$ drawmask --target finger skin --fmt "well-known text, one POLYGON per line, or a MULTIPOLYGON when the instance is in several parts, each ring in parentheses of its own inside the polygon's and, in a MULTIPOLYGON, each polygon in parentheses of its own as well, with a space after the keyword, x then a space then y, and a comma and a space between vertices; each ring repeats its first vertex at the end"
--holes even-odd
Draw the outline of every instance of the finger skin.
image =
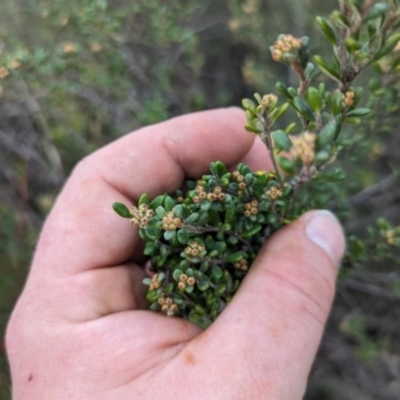
MULTIPOLYGON (((207 364, 216 353, 212 368, 216 371, 228 367, 239 389, 251 375, 255 383, 249 398, 263 398, 285 400, 300 399, 305 389, 308 375, 321 339, 325 323, 329 313, 334 295, 337 269, 325 251, 309 240, 305 233, 305 225, 314 212, 310 212, 290 225, 282 229, 270 239, 261 251, 232 301, 212 326, 188 345, 183 352, 176 368, 184 364, 190 353, 196 360, 195 365, 207 364), (247 369, 244 374, 243 361, 247 369), (269 396, 265 392, 269 386, 269 396)), ((341 227, 336 221, 330 231, 338 252, 342 255, 344 251, 344 239, 341 227)), ((225 383, 217 380, 217 386, 225 383)))

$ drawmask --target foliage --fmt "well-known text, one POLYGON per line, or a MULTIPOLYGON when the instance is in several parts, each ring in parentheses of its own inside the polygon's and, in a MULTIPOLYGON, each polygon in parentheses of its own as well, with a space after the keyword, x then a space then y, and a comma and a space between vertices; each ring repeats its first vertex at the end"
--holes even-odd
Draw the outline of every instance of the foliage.
MULTIPOLYGON (((172 197, 163 194, 150 203, 146 194, 137 207, 127 208, 121 204, 114 204, 115 211, 140 228, 139 232, 146 245, 144 253, 150 257, 152 276, 143 281, 149 286, 147 297, 153 310, 161 310, 169 316, 179 315, 201 326, 208 326, 219 314, 231 299, 261 247, 272 233, 311 207, 306 197, 299 195, 299 190, 310 181, 314 181, 314 186, 331 186, 347 177, 341 168, 330 166, 351 144, 339 134, 344 123, 360 126, 362 118, 371 115, 371 109, 359 106, 364 88, 352 85, 355 79, 367 66, 392 54, 400 40, 400 9, 397 2, 370 4, 349 0, 340 2, 340 9, 332 12, 329 19, 317 17, 316 21, 332 48, 332 61, 317 55, 310 57, 310 38, 281 34, 270 49, 273 60, 290 66, 298 76, 299 88, 289 87, 278 81, 276 88, 285 103, 280 104, 277 94, 255 95, 255 101, 244 99, 242 103, 247 115, 246 129, 260 136, 268 151, 274 167, 273 174, 251 172, 247 166, 241 165, 231 174, 221 162, 211 163, 210 173, 196 183, 188 181, 184 192, 179 191, 172 197), (289 125, 280 129, 274 128, 284 114, 291 111, 293 116, 289 125), (314 82, 322 74, 324 80, 316 87, 314 82)), ((346 262, 350 266, 366 258, 370 252, 377 261, 389 256, 389 246, 400 247, 400 227, 392 228, 385 220, 378 220, 378 228, 369 228, 369 238, 363 241, 351 236, 346 262)), ((328 208, 329 203, 317 199, 321 207, 328 208)), ((376 92, 372 94, 371 105, 376 92)))
POLYGON ((161 310, 170 316, 183 315, 193 322, 203 327, 208 326, 221 312, 232 297, 266 239, 287 222, 281 218, 287 213, 288 201, 292 189, 289 185, 281 190, 275 174, 263 172, 252 173, 246 165, 240 164, 234 172, 228 172, 223 162, 217 162, 210 165, 211 175, 205 175, 199 182, 187 181, 184 193, 180 190, 174 196, 160 195, 150 202, 145 194, 137 206, 130 209, 119 203, 114 204, 114 208, 119 215, 130 219, 132 224, 140 227, 140 236, 146 243, 144 254, 150 257, 152 267, 155 273, 151 278, 146 278, 144 283, 149 286, 147 297, 153 310, 161 310))
MULTIPOLYGON (((0 66, 7 68, 6 75, 0 82, 0 283, 1 312, 0 331, 4 330, 10 311, 22 287, 40 227, 66 177, 79 159, 117 137, 141 126, 194 110, 237 104, 257 90, 263 93, 277 92, 280 106, 288 101, 273 88, 278 80, 297 89, 298 74, 289 65, 271 62, 269 47, 274 43, 276 32, 290 32, 299 39, 306 34, 311 38, 309 49, 312 54, 318 54, 330 65, 335 64, 331 44, 315 21, 316 15, 329 15, 336 3, 332 0, 273 0, 151 1, 1 0, 0 5, 0 66)), ((398 137, 399 107, 399 49, 395 49, 363 72, 354 81, 353 86, 363 87, 364 93, 357 108, 371 108, 371 114, 360 119, 359 125, 344 123, 336 143, 339 157, 315 179, 301 185, 291 206, 293 217, 310 208, 329 207, 339 216, 347 232, 348 250, 338 287, 338 294, 318 360, 310 382, 306 399, 397 399, 400 389, 399 328, 400 309, 398 305, 400 281, 397 246, 399 214, 398 166, 400 162, 398 137), (334 185, 329 181, 336 170, 347 177, 334 185), (382 215, 387 222, 375 223, 382 215)), ((296 112, 291 105, 273 127, 273 131, 284 131, 295 120, 298 126, 287 134, 290 139, 303 131, 296 112)), ((321 73, 318 78, 328 92, 334 92, 336 83, 321 73)), ((335 14, 327 22, 340 40, 340 18, 335 14)), ((0 398, 9 399, 7 379, 0 378, 0 398)), ((6 374, 4 347, 0 341, 0 374, 6 374)), ((377 1, 355 1, 367 12, 377 1)), ((359 40, 367 42, 369 32, 363 31, 359 40)), ((277 142, 283 137, 280 133, 273 135, 277 142)), ((284 151, 276 156, 287 157, 290 152, 284 151)), ((296 173, 301 169, 300 161, 296 161, 296 173)))

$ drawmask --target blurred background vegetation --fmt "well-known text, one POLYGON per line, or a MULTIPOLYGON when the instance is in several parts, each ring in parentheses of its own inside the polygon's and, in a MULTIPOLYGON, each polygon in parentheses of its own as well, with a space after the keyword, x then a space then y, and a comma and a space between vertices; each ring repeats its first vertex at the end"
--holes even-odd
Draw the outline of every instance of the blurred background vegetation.
MULTIPOLYGON (((129 131, 187 112, 222 106, 239 105, 242 98, 251 96, 256 91, 271 92, 277 80, 294 84, 294 77, 286 67, 271 61, 268 49, 280 32, 311 36, 313 51, 324 54, 327 44, 313 23, 315 15, 326 15, 337 6, 336 0, 229 0, 135 0, 2 0, 0 6, 0 332, 2 337, 11 310, 23 286, 40 227, 65 179, 80 158, 129 131)), ((338 286, 338 294, 325 337, 312 373, 306 400, 331 400, 354 399, 394 400, 400 397, 400 267, 394 262, 370 263, 366 259, 363 267, 345 273, 338 286)), ((400 194, 397 176, 393 172, 399 161, 399 144, 394 132, 376 123, 369 140, 360 141, 356 155, 350 153, 347 161, 361 160, 347 169, 351 178, 346 188, 354 208, 346 222, 347 231, 362 233, 370 222, 382 215, 393 223, 400 223, 400 194)), ((9 386, 4 344, 0 338, 0 399, 8 399, 9 386)), ((400 104, 397 87, 390 87, 391 105, 400 104)), ((391 119, 398 119, 398 107, 391 110, 391 119)))

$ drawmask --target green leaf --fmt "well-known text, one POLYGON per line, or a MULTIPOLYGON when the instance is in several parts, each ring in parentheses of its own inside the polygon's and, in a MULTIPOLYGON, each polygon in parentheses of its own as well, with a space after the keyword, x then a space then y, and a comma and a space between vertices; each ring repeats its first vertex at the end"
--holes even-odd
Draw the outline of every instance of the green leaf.
POLYGON ((330 152, 326 151, 322 150, 324 151, 320 151, 316 154, 315 159, 317 163, 322 163, 322 164, 328 161, 331 157, 331 156, 330 152))
POLYGON ((236 263, 240 261, 244 258, 244 256, 243 252, 237 252, 229 254, 226 257, 226 261, 229 263, 236 263))
POLYGON ((336 46, 337 45, 337 41, 335 33, 332 27, 331 27, 326 19, 319 16, 317 18, 316 16, 316 21, 318 24, 320 28, 328 40, 331 44, 336 46))
POLYGON ((346 177, 346 173, 340 168, 335 168, 330 170, 322 172, 318 174, 318 179, 320 179, 329 182, 338 182, 344 180, 346 177))
POLYGON ((298 96, 298 94, 297 89, 296 89, 293 87, 289 87, 288 90, 289 94, 291 95, 293 99, 298 96))
POLYGON ((254 114, 250 111, 246 110, 245 112, 247 124, 251 125, 254 118, 254 114))
POLYGON ((185 220, 185 224, 187 225, 191 225, 198 221, 200 216, 199 215, 198 213, 194 213, 192 214, 185 220))
POLYGON ((112 206, 114 210, 119 216, 129 219, 133 217, 132 216, 129 211, 129 210, 124 204, 116 202, 115 204, 114 202, 112 206))
POLYGON ((207 223, 209 219, 209 215, 208 215, 207 211, 204 211, 200 213, 199 221, 198 222, 198 226, 203 226, 207 223))
POLYGON ((245 110, 248 110, 254 112, 256 111, 257 106, 255 102, 249 99, 246 98, 242 100, 242 105, 245 110))
POLYGON ((256 235, 261 231, 262 227, 263 226, 259 224, 255 224, 252 228, 244 233, 243 234, 242 236, 245 238, 249 238, 256 235))
POLYGON ((252 125, 256 131, 262 132, 264 130, 264 126, 262 122, 260 121, 258 117, 254 119, 252 125))
POLYGON ((248 124, 246 124, 245 127, 246 130, 253 133, 258 134, 262 133, 262 130, 258 129, 252 125, 248 124))
POLYGON ((317 88, 313 87, 309 87, 306 93, 306 98, 308 102, 312 109, 316 112, 320 112, 323 106, 322 96, 321 96, 320 92, 317 88))
POLYGON ((270 116, 273 122, 277 121, 278 119, 282 117, 289 107, 289 103, 285 103, 280 106, 276 108, 271 112, 270 116))
POLYGON ((293 103, 294 106, 297 111, 308 121, 313 121, 315 118, 314 114, 312 110, 306 101, 302 98, 298 96, 294 98, 293 103))
POLYGON ((186 285, 185 292, 188 293, 192 293, 194 289, 194 286, 192 286, 188 285, 187 287, 186 285))
POLYGON ((289 151, 292 146, 292 143, 289 137, 285 132, 281 130, 277 130, 277 131, 272 132, 272 138, 276 149, 280 151, 282 150, 289 151))
POLYGON ((320 149, 330 144, 336 139, 338 131, 336 121, 331 121, 326 124, 321 130, 318 134, 317 141, 318 148, 320 149))
POLYGON ((172 210, 176 204, 176 202, 169 196, 165 196, 164 202, 164 206, 167 212, 172 211, 172 210))
POLYGON ((236 213, 236 212, 234 208, 232 208, 225 211, 225 216, 224 223, 227 224, 232 224, 234 220, 236 213))
POLYGON ((347 50, 351 55, 362 48, 362 44, 357 40, 351 37, 347 37, 349 38, 346 38, 345 43, 347 50))
POLYGON ((226 284, 224 284, 219 287, 219 288, 215 290, 215 295, 219 296, 225 293, 227 289, 227 288, 226 284))
POLYGON ((138 205, 140 206, 143 205, 148 205, 150 201, 149 196, 146 194, 142 194, 139 199, 138 205))
POLYGON ((351 24, 350 23, 344 14, 337 10, 336 10, 331 13, 330 18, 336 25, 340 27, 344 27, 351 28, 351 24))
POLYGON ((258 207, 259 211, 265 212, 270 210, 271 203, 268 201, 264 200, 260 202, 258 207))
POLYGON ((367 13, 364 17, 364 21, 369 21, 369 20, 384 16, 385 14, 389 9, 389 7, 387 3, 383 2, 379 2, 369 9, 367 13))
POLYGON ((207 279, 203 279, 196 282, 198 287, 200 291, 204 291, 208 289, 210 287, 210 283, 207 279))
POLYGON ((388 54, 395 48, 398 43, 400 39, 400 32, 396 32, 391 36, 387 39, 381 50, 375 55, 372 61, 377 61, 383 57, 388 54))
POLYGON ((160 195, 151 201, 149 207, 154 210, 158 207, 162 205, 164 201, 165 195, 160 195))
POLYGON ((293 97, 289 92, 287 88, 283 83, 279 82, 276 85, 276 87, 280 94, 286 98, 291 101, 293 100, 293 97))
POLYGON ((294 123, 289 124, 285 129, 285 132, 288 134, 293 131, 296 127, 296 123, 292 122, 294 123))
POLYGON ((146 243, 144 251, 144 255, 150 256, 151 254, 152 256, 157 247, 155 243, 151 241, 146 243))
POLYGON ((220 161, 216 161, 214 164, 215 174, 216 175, 221 178, 227 173, 227 170, 225 164, 220 161))
POLYGON ((188 231, 184 229, 180 229, 178 232, 177 236, 178 240, 181 244, 187 244, 189 242, 190 236, 188 231))
POLYGON ((253 174, 249 173, 245 175, 245 182, 247 186, 249 186, 253 184, 254 180, 253 174))
POLYGON ((201 315, 193 309, 190 313, 189 316, 189 320, 196 325, 204 329, 208 328, 211 325, 212 321, 207 317, 203 315, 201 315))
POLYGON ((150 302, 152 302, 157 301, 160 296, 160 293, 157 291, 155 291, 151 290, 146 293, 146 299, 150 302))
POLYGON ((182 276, 184 272, 179 269, 175 269, 173 273, 173 279, 178 282, 180 281, 181 274, 182 276))
POLYGON ((323 73, 330 78, 340 82, 340 73, 337 69, 330 65, 321 57, 317 55, 316 54, 313 58, 314 63, 316 64, 321 71, 323 73))
POLYGON ((201 203, 201 210, 204 211, 208 211, 211 207, 212 203, 211 202, 206 200, 201 203))
POLYGON ((170 241, 174 239, 176 235, 176 231, 172 230, 168 230, 166 231, 165 231, 163 236, 166 241, 170 241))
POLYGON ((144 285, 149 286, 152 282, 151 278, 144 278, 143 281, 142 281, 144 285))
POLYGON ((237 237, 232 235, 228 238, 228 243, 234 246, 238 244, 239 241, 237 237))
POLYGON ((338 91, 333 93, 330 97, 328 101, 329 105, 331 108, 332 114, 337 115, 341 115, 344 107, 344 103, 343 96, 341 92, 338 91))
POLYGON ((182 219, 183 219, 183 206, 180 204, 178 204, 173 207, 172 211, 177 218, 182 219))
POLYGON ((157 215, 160 219, 164 218, 167 214, 166 210, 162 206, 158 206, 155 211, 157 215))
POLYGON ((285 172, 289 175, 293 175, 295 171, 295 166, 294 162, 286 158, 281 156, 277 156, 276 159, 277 165, 285 172))
POLYGON ((314 63, 310 62, 307 65, 305 70, 304 73, 305 76, 308 81, 311 81, 318 76, 321 72, 316 66, 314 63))
POLYGON ((369 53, 373 56, 377 54, 382 48, 382 47, 384 44, 385 38, 384 34, 380 33, 378 33, 372 37, 369 42, 369 53))
POLYGON ((223 277, 223 273, 222 269, 218 266, 214 265, 213 267, 212 265, 211 273, 214 279, 219 280, 223 277))
POLYGON ((162 244, 160 248, 160 254, 163 256, 169 256, 171 253, 169 246, 162 244))
POLYGON ((254 93, 254 98, 258 101, 256 102, 261 103, 262 99, 262 96, 258 93, 254 93))
POLYGON ((161 238, 162 230, 153 226, 148 226, 146 227, 145 228, 145 233, 148 239, 153 241, 157 241, 161 238))
POLYGON ((346 114, 346 118, 357 118, 369 115, 371 112, 372 111, 368 108, 357 108, 351 111, 350 111, 346 114))

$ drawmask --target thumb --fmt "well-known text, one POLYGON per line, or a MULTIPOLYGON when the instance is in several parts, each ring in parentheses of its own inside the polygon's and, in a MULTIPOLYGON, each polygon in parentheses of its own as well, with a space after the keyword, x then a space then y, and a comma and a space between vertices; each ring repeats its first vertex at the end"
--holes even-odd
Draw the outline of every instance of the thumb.
MULTIPOLYGON (((209 338, 216 337, 223 332, 225 338, 232 338, 224 343, 224 353, 234 355, 234 360, 230 360, 229 356, 220 358, 223 364, 242 363, 244 356, 252 380, 258 377, 259 381, 269 383, 269 391, 273 387, 278 399, 288 399, 299 398, 303 393, 308 375, 317 350, 330 309, 334 295, 337 270, 345 249, 345 244, 342 229, 336 218, 329 211, 313 211, 305 214, 299 219, 281 230, 271 238, 261 251, 232 301, 218 319, 209 329, 209 338)), ((241 375, 247 374, 242 364, 241 375)))

